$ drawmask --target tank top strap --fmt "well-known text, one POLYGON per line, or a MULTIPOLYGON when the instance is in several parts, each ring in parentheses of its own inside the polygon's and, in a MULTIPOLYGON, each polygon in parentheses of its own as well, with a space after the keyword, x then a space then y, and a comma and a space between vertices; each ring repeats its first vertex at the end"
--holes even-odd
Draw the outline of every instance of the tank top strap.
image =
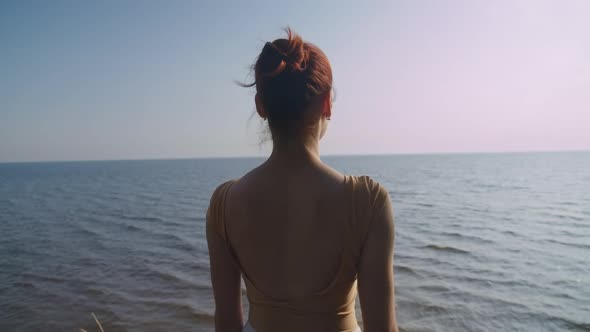
POLYGON ((243 279, 247 286, 249 299, 271 299, 256 287, 256 286, 245 272, 238 259, 230 243, 227 228, 225 210, 227 195, 231 187, 237 180, 235 179, 221 184, 215 190, 212 196, 209 208, 207 212, 207 219, 208 227, 210 227, 223 239, 228 250, 231 255, 233 263, 240 269, 243 279))
POLYGON ((375 213, 376 203, 380 194, 381 185, 368 176, 358 176, 346 175, 345 180, 348 197, 346 207, 348 210, 348 218, 343 224, 345 241, 340 259, 340 265, 334 279, 328 287, 313 295, 325 295, 334 292, 336 288, 346 287, 357 279, 358 266, 362 252, 364 246, 368 235, 369 227, 375 213))
POLYGON ((357 265, 368 234, 370 224, 374 213, 380 190, 380 184, 368 176, 352 176, 352 200, 351 205, 352 209, 351 216, 351 227, 353 234, 349 237, 351 240, 351 247, 353 251, 353 258, 357 265))
POLYGON ((225 206, 227 194, 232 185, 238 180, 231 180, 223 183, 216 188, 211 198, 210 204, 207 213, 207 223, 208 227, 211 227, 229 246, 228 240, 226 224, 225 217, 225 206))

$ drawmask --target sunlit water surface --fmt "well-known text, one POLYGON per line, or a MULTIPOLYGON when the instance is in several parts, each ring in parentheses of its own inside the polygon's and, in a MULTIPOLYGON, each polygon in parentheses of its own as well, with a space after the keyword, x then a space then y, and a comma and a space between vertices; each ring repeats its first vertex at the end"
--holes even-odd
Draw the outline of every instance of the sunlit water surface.
MULTIPOLYGON (((213 305, 205 232, 205 212, 213 189, 223 181, 239 176, 259 163, 261 159, 203 159, 199 160, 174 160, 0 164, 0 331, 77 331, 81 328, 97 330, 91 312, 97 315, 106 331, 212 331, 213 305)), ((389 188, 395 211, 396 235, 395 269, 398 322, 405 331, 449 331, 590 331, 590 153, 532 153, 528 154, 407 155, 362 157, 325 157, 326 162, 346 174, 370 175, 389 188)))

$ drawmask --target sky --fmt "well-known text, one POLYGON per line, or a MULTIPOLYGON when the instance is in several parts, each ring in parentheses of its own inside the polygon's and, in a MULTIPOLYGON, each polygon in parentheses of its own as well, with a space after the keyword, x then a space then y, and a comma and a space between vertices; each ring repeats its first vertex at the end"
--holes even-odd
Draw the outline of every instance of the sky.
POLYGON ((254 114, 254 91, 237 86, 234 81, 250 82, 249 69, 265 42, 284 36, 282 28, 289 25, 305 39, 319 46, 331 61, 337 94, 328 131, 320 146, 321 154, 369 154, 582 150, 590 149, 590 0, 538 0, 276 1, 0 1, 0 162, 29 161, 176 158, 243 156, 261 156, 270 152, 270 143, 260 143, 265 124, 254 114))

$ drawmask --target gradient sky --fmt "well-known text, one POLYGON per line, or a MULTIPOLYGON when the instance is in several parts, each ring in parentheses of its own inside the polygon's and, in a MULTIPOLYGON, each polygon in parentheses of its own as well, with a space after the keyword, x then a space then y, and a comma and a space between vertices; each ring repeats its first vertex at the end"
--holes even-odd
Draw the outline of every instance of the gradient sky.
POLYGON ((330 128, 320 147, 323 154, 345 154, 567 150, 590 150, 590 1, 561 0, 367 1, 210 1, 5 1, 0 1, 0 161, 166 158, 261 155, 268 152, 269 144, 259 145, 262 124, 254 113, 253 91, 236 86, 234 80, 247 81, 248 69, 265 42, 283 35, 281 28, 287 25, 323 49, 332 62, 337 93, 330 128))

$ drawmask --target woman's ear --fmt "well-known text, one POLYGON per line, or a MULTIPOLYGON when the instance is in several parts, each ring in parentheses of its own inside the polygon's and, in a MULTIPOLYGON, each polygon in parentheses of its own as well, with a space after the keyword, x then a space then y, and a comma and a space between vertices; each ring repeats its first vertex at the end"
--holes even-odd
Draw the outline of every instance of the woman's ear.
POLYGON ((332 118, 331 117, 332 101, 331 94, 332 93, 328 92, 322 96, 323 101, 322 102, 322 116, 328 119, 332 118))
POLYGON ((268 114, 264 108, 261 101, 258 93, 256 93, 255 98, 255 103, 257 112, 261 118, 265 119, 266 120, 268 116, 268 114))

